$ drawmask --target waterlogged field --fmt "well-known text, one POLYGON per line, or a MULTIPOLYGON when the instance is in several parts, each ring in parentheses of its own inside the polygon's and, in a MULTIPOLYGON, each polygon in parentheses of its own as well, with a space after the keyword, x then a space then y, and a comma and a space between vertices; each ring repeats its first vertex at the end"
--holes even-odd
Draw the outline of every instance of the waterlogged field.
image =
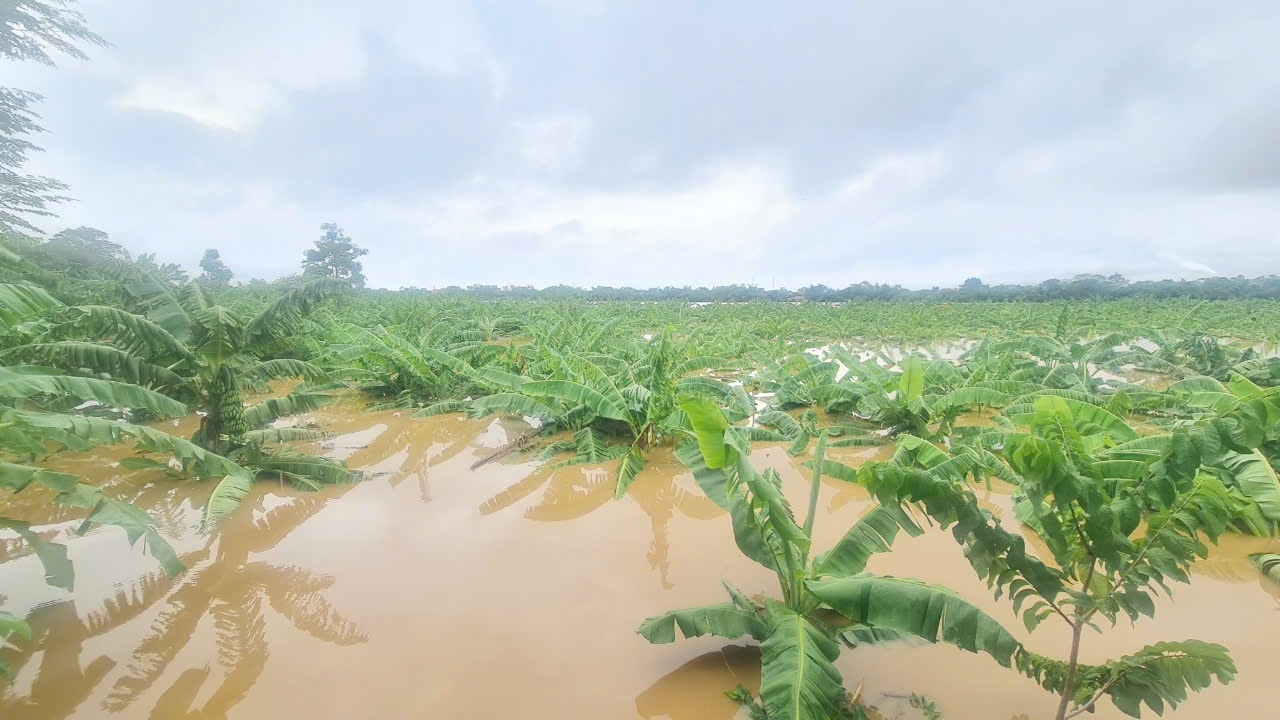
POLYGON ((1152 717, 1271 717, 1271 650, 1280 640, 1280 482, 1280 363, 1274 350, 1280 303, 1111 301, 1068 304, 592 305, 330 295, 322 286, 270 298, 234 292, 213 299, 186 287, 155 288, 117 309, 78 308, 6 285, 0 516, 0 618, 9 617, 0 718, 335 717, 918 718, 1152 717))

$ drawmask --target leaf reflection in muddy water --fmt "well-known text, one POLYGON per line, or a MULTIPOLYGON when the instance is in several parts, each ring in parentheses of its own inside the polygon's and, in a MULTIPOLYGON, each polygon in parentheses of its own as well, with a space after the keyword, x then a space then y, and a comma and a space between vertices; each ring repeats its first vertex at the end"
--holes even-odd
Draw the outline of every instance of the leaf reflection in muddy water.
MULTIPOLYGON (((334 580, 302 568, 276 565, 251 558, 270 549, 351 485, 319 495, 296 494, 293 498, 270 497, 261 492, 228 520, 202 549, 181 556, 189 571, 172 581, 154 572, 121 589, 82 621, 75 600, 63 600, 37 609, 31 618, 38 637, 31 647, 40 649, 40 667, 26 698, 6 694, 0 701, 0 709, 23 709, 17 717, 66 718, 97 689, 110 669, 118 671, 100 705, 105 710, 122 713, 154 688, 176 658, 190 648, 198 647, 197 634, 208 617, 212 622, 216 652, 205 652, 205 676, 213 664, 222 670, 218 685, 196 714, 166 712, 157 716, 222 716, 245 696, 265 669, 269 655, 264 604, 291 623, 294 628, 328 644, 345 645, 367 641, 366 636, 327 602, 322 593, 334 580), (148 627, 125 658, 98 656, 81 672, 81 656, 86 641, 107 634, 143 615, 151 617, 148 627)), ((191 688, 195 676, 188 672, 179 677, 159 702, 173 711, 183 688, 191 688)))
MULTIPOLYGON (((728 719, 736 709, 722 693, 738 684, 758 688, 758 651, 710 638, 654 647, 633 633, 644 618, 666 610, 722 601, 722 578, 751 594, 772 593, 776 579, 737 551, 726 518, 667 452, 656 449, 624 499, 612 502, 613 476, 590 465, 551 469, 519 455, 471 471, 468 467, 523 429, 522 423, 335 409, 315 413, 316 424, 332 433, 318 448, 368 473, 365 482, 305 494, 264 481, 214 537, 195 532, 208 485, 111 469, 114 454, 59 458, 154 512, 190 570, 171 581, 107 531, 66 539, 73 520, 34 502, 23 510, 38 532, 67 541, 78 572, 75 594, 46 588, 37 562, 14 543, 1 545, 0 583, 15 611, 33 610, 36 641, 16 659, 17 681, 0 693, 0 718, 99 718, 455 717, 728 719)), ((1279 549, 1275 541, 1230 537, 1194 573, 1193 584, 1159 605, 1156 621, 1118 630, 1090 645, 1090 661, 1122 654, 1160 637, 1196 637, 1230 646, 1242 670, 1235 683, 1196 695, 1174 717, 1266 718, 1272 686, 1270 654, 1280 639, 1280 606, 1245 556, 1279 549)), ((930 695, 949 718, 1042 717, 1053 699, 1029 681, 989 661, 949 648, 888 646, 847 652, 838 665, 851 689, 862 682, 866 700, 893 710, 896 696, 914 691, 930 695)), ((1005 604, 992 599, 948 534, 935 529, 899 543, 892 554, 874 558, 870 570, 950 585, 1013 628, 1021 626, 1005 604)), ((863 489, 828 479, 823 481, 814 547, 827 548, 872 505, 863 489)), ((762 445, 752 453, 757 465, 778 469, 793 505, 807 493, 807 473, 779 446, 762 445)), ((987 509, 1011 521, 1009 487, 997 483, 977 491, 987 509)), ((1063 638, 1041 631, 1027 638, 1038 651, 1061 648, 1063 638)), ((846 448, 846 463, 884 456, 885 449, 846 448)), ((1122 717, 1108 705, 1094 717, 1122 717)))

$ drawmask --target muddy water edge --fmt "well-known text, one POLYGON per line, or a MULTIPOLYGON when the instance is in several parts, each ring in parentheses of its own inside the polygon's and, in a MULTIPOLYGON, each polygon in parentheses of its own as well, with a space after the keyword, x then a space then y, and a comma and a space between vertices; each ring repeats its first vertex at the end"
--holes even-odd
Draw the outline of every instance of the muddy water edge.
MULTIPOLYGON (((179 579, 167 580, 113 528, 70 539, 78 521, 31 492, 0 499, 9 515, 40 524, 42 534, 66 540, 78 574, 74 593, 45 586, 39 562, 11 541, 0 542, 0 584, 11 612, 33 611, 34 646, 13 656, 17 680, 0 694, 0 718, 277 718, 286 707, 290 717, 624 718, 719 719, 742 717, 722 693, 738 684, 759 689, 759 655, 754 649, 710 638, 653 647, 634 633, 642 619, 671 609, 724 601, 723 578, 752 594, 775 594, 772 573, 744 558, 735 548, 728 520, 667 451, 657 451, 622 501, 612 501, 612 474, 592 466, 552 469, 516 459, 469 470, 469 465, 525 428, 522 424, 447 416, 423 419, 344 406, 314 414, 320 426, 336 434, 317 449, 368 473, 363 483, 306 494, 272 482, 259 483, 244 505, 213 538, 199 534, 199 516, 210 487, 114 466, 127 451, 115 449, 57 459, 58 468, 77 473, 150 510, 189 568, 179 579)), ((1159 600, 1156 619, 1086 638, 1082 658, 1087 663, 1121 655, 1157 640, 1199 639, 1228 645, 1240 669, 1236 682, 1195 695, 1172 717, 1272 718, 1272 650, 1280 644, 1280 591, 1263 580, 1246 558, 1252 552, 1280 552, 1280 541, 1228 536, 1172 599, 1159 600)), ((847 684, 890 717, 914 717, 902 697, 916 691, 932 698, 949 719, 1050 717, 1055 702, 1031 682, 985 658, 942 646, 897 646, 846 651, 838 664, 847 684)), ((1029 636, 1006 604, 994 601, 947 534, 932 530, 872 560, 870 570, 948 585, 1001 620, 1035 650, 1062 656, 1068 634, 1048 623, 1029 636)), ((814 547, 827 548, 873 504, 858 487, 829 480, 823 486, 814 547)), ((808 483, 797 461, 775 446, 753 451, 756 464, 778 469, 793 505, 802 506, 808 483)), ((978 491, 989 508, 1012 524, 1009 487, 978 491)), ((884 452, 863 448, 839 451, 837 458, 855 465, 884 452)), ((1126 717, 1106 703, 1093 718, 1126 717)))

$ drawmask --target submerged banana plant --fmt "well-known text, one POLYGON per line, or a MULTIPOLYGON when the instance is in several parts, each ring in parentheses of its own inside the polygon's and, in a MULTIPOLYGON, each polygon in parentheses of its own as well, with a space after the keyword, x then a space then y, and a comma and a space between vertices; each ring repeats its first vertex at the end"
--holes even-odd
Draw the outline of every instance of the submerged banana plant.
POLYGON ((355 388, 379 400, 370 410, 422 407, 425 403, 480 393, 482 388, 472 380, 472 371, 487 367, 509 371, 518 370, 522 363, 513 346, 498 343, 494 334, 507 325, 495 318, 466 319, 445 316, 420 333, 401 327, 386 328, 380 325, 369 328, 347 324, 330 329, 333 343, 321 350, 321 363, 331 367, 331 373, 355 383, 355 388))
MULTIPOLYGON (((978 409, 1003 407, 1043 388, 1038 383, 995 379, 980 363, 958 365, 943 359, 928 360, 908 352, 897 360, 887 356, 858 357, 841 345, 831 345, 824 349, 832 358, 820 361, 807 353, 771 369, 763 386, 774 391, 776 405, 781 411, 796 407, 820 406, 830 414, 852 416, 855 420, 881 428, 888 434, 908 433, 922 438, 942 438, 952 434, 954 422, 962 413, 978 409), (792 372, 797 365, 803 369, 792 372)), ((788 437, 803 438, 785 418, 776 413, 760 419, 763 424, 789 428, 788 437)), ((852 434, 858 434, 855 426, 846 426, 852 434)))
MULTIPOLYGON (((538 380, 490 368, 472 369, 455 358, 451 367, 496 390, 471 402, 438 404, 419 413, 423 416, 467 408, 475 419, 495 414, 537 419, 540 435, 566 431, 571 437, 542 446, 538 457, 545 460, 569 453, 558 465, 617 462, 615 497, 622 497, 644 465, 648 449, 673 441, 688 429, 688 420, 675 400, 680 393, 713 399, 737 420, 750 416, 755 406, 742 388, 695 372, 725 364, 722 359, 707 357, 680 357, 666 334, 661 332, 631 357, 602 354, 571 354, 542 349, 544 356, 529 370, 538 380)), ((782 440, 780 435, 758 427, 756 437, 782 440)), ((440 362, 450 362, 436 353, 440 362)))
POLYGON ((249 317, 213 302, 199 284, 176 285, 152 276, 128 289, 147 314, 135 314, 115 307, 83 306, 56 309, 56 321, 38 341, 15 346, 0 353, 0 360, 34 362, 151 387, 202 412, 200 427, 190 441, 240 468, 241 472, 207 474, 208 465, 183 468, 201 477, 221 477, 206 507, 206 523, 226 515, 242 501, 255 477, 280 477, 307 489, 350 480, 354 477, 341 463, 291 450, 284 442, 322 438, 325 433, 305 428, 274 426, 280 418, 317 409, 330 400, 328 373, 303 360, 270 356, 318 303, 343 290, 339 282, 313 281, 281 295, 249 317), (299 378, 307 382, 284 397, 271 398, 247 408, 245 394, 268 392, 270 380, 299 378))
POLYGON ((827 437, 819 435, 807 513, 802 524, 783 496, 779 475, 771 470, 759 474, 748 460, 748 435, 730 424, 714 402, 699 398, 683 398, 681 402, 697 441, 680 446, 676 455, 691 471, 706 495, 730 514, 736 543, 743 554, 776 573, 781 598, 757 600, 726 584, 730 602, 669 612, 646 620, 637 632, 654 644, 674 642, 677 628, 684 637, 712 635, 734 640, 749 636, 761 644, 762 680, 759 701, 740 688, 729 695, 752 707, 753 717, 788 720, 867 717, 864 707, 850 699, 835 661, 843 646, 849 647, 914 638, 949 643, 968 651, 988 654, 1008 667, 1022 648, 1016 638, 991 617, 946 588, 909 579, 879 576, 864 571, 870 556, 889 550, 900 530, 916 536, 923 531, 898 505, 875 508, 853 526, 829 551, 812 555, 811 542, 827 437))

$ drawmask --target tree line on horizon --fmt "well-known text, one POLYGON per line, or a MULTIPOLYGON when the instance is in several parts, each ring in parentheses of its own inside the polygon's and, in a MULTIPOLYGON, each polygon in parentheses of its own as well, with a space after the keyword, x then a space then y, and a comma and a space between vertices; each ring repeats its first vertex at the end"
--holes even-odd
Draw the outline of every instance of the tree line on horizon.
POLYGON ((437 289, 405 288, 395 292, 413 292, 449 296, 516 299, 578 299, 590 301, 787 302, 927 301, 950 302, 1028 302, 1115 298, 1269 299, 1280 299, 1280 276, 1242 277, 1216 277, 1188 280, 1130 281, 1119 275, 1106 276, 1089 274, 1031 284, 987 285, 972 277, 959 287, 936 287, 914 290, 897 284, 861 282, 838 289, 821 284, 805 286, 795 290, 785 288, 767 289, 755 285, 737 284, 708 287, 672 286, 648 288, 596 286, 588 289, 563 284, 548 287, 479 285, 453 286, 437 289))
MULTIPOLYGON (((818 284, 795 289, 768 289, 748 284, 641 288, 601 286, 586 288, 562 284, 551 286, 477 284, 430 289, 410 287, 397 290, 369 289, 372 294, 403 293, 447 297, 525 300, 735 302, 857 302, 861 301, 1018 302, 1132 298, 1186 298, 1210 300, 1280 298, 1280 276, 1241 277, 1213 277, 1190 280, 1131 281, 1121 275, 1085 274, 1066 279, 1051 279, 1039 283, 990 285, 971 277, 959 286, 912 290, 897 284, 862 282, 839 288, 818 284)), ((359 258, 367 255, 336 223, 325 223, 313 247, 305 251, 300 272, 273 280, 253 279, 238 284, 216 248, 206 249, 200 261, 200 274, 193 278, 178 264, 162 262, 152 253, 134 255, 99 229, 84 227, 63 230, 43 240, 27 234, 0 233, 0 249, 9 249, 46 275, 46 283, 61 278, 104 280, 147 274, 178 284, 194 280, 211 289, 241 287, 259 291, 288 290, 312 278, 338 279, 357 289, 365 288, 367 281, 359 258)))

